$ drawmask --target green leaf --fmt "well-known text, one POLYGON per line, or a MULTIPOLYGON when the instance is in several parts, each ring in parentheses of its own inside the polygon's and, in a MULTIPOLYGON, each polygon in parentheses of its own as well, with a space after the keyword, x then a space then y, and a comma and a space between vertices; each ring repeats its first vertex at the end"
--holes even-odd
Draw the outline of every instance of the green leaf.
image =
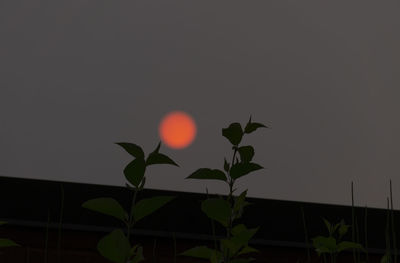
POLYGON ((218 253, 220 252, 214 250, 210 258, 210 262, 213 263, 220 263, 221 261, 221 253, 218 253))
POLYGON ((247 244, 249 241, 255 234, 258 230, 258 228, 248 229, 247 228, 245 225, 241 224, 238 225, 237 225, 232 229, 232 233, 234 241, 238 244, 243 245, 241 246, 247 245, 247 244))
POLYGON ((348 231, 349 227, 349 225, 345 225, 344 223, 340 225, 339 230, 339 234, 340 238, 344 236, 348 231))
POLYGON ((238 243, 233 240, 233 238, 229 239, 223 239, 222 238, 221 243, 223 250, 224 251, 229 251, 229 257, 231 257, 237 253, 241 247, 241 244, 238 243))
POLYGON ((129 257, 130 257, 137 254, 137 250, 139 249, 139 244, 138 244, 134 245, 134 246, 130 248, 129 253, 129 257))
POLYGON ((0 221, 0 226, 6 224, 8 223, 4 221, 0 221))
POLYGON ((135 222, 136 222, 148 215, 153 213, 160 208, 175 198, 176 197, 170 196, 158 196, 150 198, 146 199, 143 199, 136 203, 136 204, 133 209, 133 215, 135 222))
POLYGON ((149 155, 146 161, 146 165, 161 164, 168 164, 176 166, 180 166, 176 163, 169 157, 163 154, 159 153, 153 153, 149 155))
POLYGON ((17 244, 13 241, 9 239, 0 238, 0 247, 8 247, 21 246, 17 244))
POLYGON ((127 213, 123 208, 115 199, 111 198, 95 198, 97 199, 93 199, 89 200, 82 204, 82 207, 91 210, 112 216, 123 221, 127 221, 128 217, 127 213))
POLYGON ((327 219, 323 218, 323 220, 328 230, 329 235, 332 235, 333 233, 332 228, 333 230, 333 227, 329 221, 327 219))
POLYGON ((228 173, 229 171, 229 170, 230 166, 229 168, 230 165, 224 157, 224 171, 228 173))
POLYGON ((137 145, 132 143, 127 143, 122 142, 118 143, 115 143, 125 149, 127 152, 136 158, 144 159, 144 153, 141 147, 137 145))
POLYGON ((217 169, 201 168, 200 168, 186 178, 187 179, 212 179, 226 181, 227 179, 225 173, 217 169))
POLYGON ((359 249, 364 250, 362 246, 363 245, 361 245, 357 243, 347 241, 344 241, 340 242, 337 246, 337 252, 340 252, 344 250, 351 249, 359 249))
POLYGON ((101 239, 98 243, 97 248, 101 255, 106 258, 113 262, 118 263, 126 263, 129 256, 130 245, 128 240, 120 229, 117 229, 112 232, 101 239))
POLYGON ((245 246, 243 249, 242 248, 238 254, 239 255, 241 255, 251 253, 259 252, 258 250, 249 246, 245 246))
POLYGON ((386 254, 381 258, 380 263, 391 263, 390 256, 387 254, 386 254))
POLYGON ((327 237, 319 236, 317 237, 312 239, 313 243, 313 245, 318 253, 318 254, 325 253, 333 253, 337 250, 336 239, 335 239, 332 237, 327 237))
POLYGON ((238 148, 238 151, 240 155, 241 161, 244 163, 249 163, 252 159, 254 157, 255 151, 254 153, 254 148, 252 146, 248 145, 249 146, 243 146, 238 148))
POLYGON ((334 234, 339 227, 341 223, 338 223, 334 225, 332 229, 332 236, 334 234))
POLYGON ((152 153, 150 153, 146 161, 146 165, 161 164, 167 164, 174 165, 179 167, 180 166, 171 159, 171 158, 164 154, 160 153, 159 152, 160 147, 161 145, 161 141, 156 148, 152 153))
POLYGON ((237 164, 233 165, 230 171, 230 175, 232 179, 237 179, 254 171, 261 169, 263 169, 263 167, 258 164, 254 163, 235 163, 237 164))
POLYGON ((137 187, 139 187, 139 185, 144 176, 146 167, 145 160, 142 158, 137 158, 131 162, 126 166, 124 170, 124 174, 127 180, 133 185, 137 187))
POLYGON ((206 259, 210 259, 214 253, 217 254, 219 253, 216 251, 205 246, 198 246, 187 250, 180 254, 180 255, 184 256, 188 256, 197 258, 206 259))
POLYGON ((223 226, 227 227, 228 225, 231 214, 231 208, 229 202, 226 201, 226 200, 214 198, 212 199, 208 199, 203 201, 201 207, 202 211, 210 218, 215 220, 222 224, 223 226))
POLYGON ((235 218, 239 218, 242 216, 243 212, 243 208, 249 204, 251 204, 245 201, 247 190, 245 190, 237 197, 235 197, 234 205, 233 207, 233 211, 235 218))
POLYGON ((227 128, 222 129, 222 135, 228 139, 231 143, 232 145, 236 145, 236 146, 241 142, 243 135, 243 133, 241 125, 238 123, 233 123, 227 128))
POLYGON ((137 263, 143 261, 144 261, 143 250, 142 246, 138 247, 134 254, 135 255, 131 261, 130 259, 130 263, 137 263))
POLYGON ((264 124, 252 122, 251 119, 251 115, 250 118, 247 124, 246 125, 245 130, 244 132, 248 134, 252 133, 254 131, 259 128, 266 128, 268 127, 264 125, 264 124))

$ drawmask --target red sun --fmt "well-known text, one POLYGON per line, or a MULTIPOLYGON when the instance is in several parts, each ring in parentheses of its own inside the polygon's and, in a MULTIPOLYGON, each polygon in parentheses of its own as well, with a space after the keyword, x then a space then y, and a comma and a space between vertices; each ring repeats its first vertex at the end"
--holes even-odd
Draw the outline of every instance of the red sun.
POLYGON ((179 111, 175 111, 166 115, 162 120, 159 126, 159 132, 161 140, 165 143, 168 147, 176 149, 182 149, 190 145, 193 141, 196 135, 196 124, 191 116, 184 112, 179 111))

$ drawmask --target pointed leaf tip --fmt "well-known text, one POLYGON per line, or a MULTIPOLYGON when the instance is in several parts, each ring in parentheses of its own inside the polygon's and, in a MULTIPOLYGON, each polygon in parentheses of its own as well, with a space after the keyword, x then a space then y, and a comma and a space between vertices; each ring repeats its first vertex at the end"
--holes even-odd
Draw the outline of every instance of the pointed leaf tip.
POLYGON ((241 162, 234 165, 233 165, 230 171, 230 174, 231 178, 236 179, 248 174, 251 172, 263 169, 263 167, 258 164, 250 162, 249 163, 245 163, 241 162))
POLYGON ((163 164, 168 164, 173 165, 179 167, 179 165, 169 157, 167 155, 156 152, 152 152, 148 157, 146 161, 146 165, 163 164))
POLYGON ((225 157, 224 160, 224 171, 228 173, 230 168, 230 165, 227 161, 225 157))
POLYGON ((111 198, 95 198, 97 199, 92 199, 87 201, 82 204, 82 208, 83 207, 90 210, 102 213, 108 215, 112 216, 123 221, 127 220, 127 213, 119 203, 115 199, 111 198))
POLYGON ((200 168, 186 178, 187 179, 212 179, 224 181, 228 181, 227 180, 225 173, 220 170, 216 169, 202 168, 200 168))
POLYGON ((162 207, 175 198, 176 197, 170 196, 158 196, 154 197, 140 200, 134 207, 133 210, 133 214, 135 222, 136 222, 145 217, 153 213, 162 207))
POLYGON ((251 115, 248 122, 246 125, 244 133, 245 133, 249 134, 253 132, 259 128, 268 128, 268 127, 261 123, 253 122, 251 120, 251 115))
POLYGON ((117 142, 119 143, 114 143, 120 146, 127 152, 136 158, 144 158, 144 153, 141 147, 135 144, 131 143, 121 142, 117 142))
POLYGON ((161 145, 161 141, 160 140, 155 150, 153 151, 156 153, 158 153, 160 149, 161 145))
POLYGON ((161 141, 160 141, 157 146, 155 150, 151 153, 149 155, 146 161, 146 165, 161 164, 168 164, 173 165, 179 167, 179 165, 169 157, 166 155, 158 152, 161 146, 161 141))

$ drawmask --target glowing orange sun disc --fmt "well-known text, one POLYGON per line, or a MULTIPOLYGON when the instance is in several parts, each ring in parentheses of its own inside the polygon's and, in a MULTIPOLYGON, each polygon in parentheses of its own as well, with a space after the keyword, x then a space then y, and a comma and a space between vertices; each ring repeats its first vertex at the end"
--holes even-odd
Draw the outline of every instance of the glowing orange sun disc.
POLYGON ((190 145, 193 141, 196 135, 196 125, 192 117, 186 113, 181 111, 175 111, 167 114, 162 120, 159 126, 159 132, 161 140, 165 143, 168 147, 176 149, 181 149, 186 147, 190 145))

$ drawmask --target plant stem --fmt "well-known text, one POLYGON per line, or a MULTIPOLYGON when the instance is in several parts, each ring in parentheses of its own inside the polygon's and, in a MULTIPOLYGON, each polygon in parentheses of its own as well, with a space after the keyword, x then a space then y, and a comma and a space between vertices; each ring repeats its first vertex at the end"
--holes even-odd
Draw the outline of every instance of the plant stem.
POLYGON ((26 249, 26 263, 30 263, 30 248, 29 245, 26 249))
POLYGON ((173 232, 173 237, 174 251, 174 263, 176 263, 177 257, 176 241, 176 239, 175 232, 173 232))
POLYGON ((390 201, 391 219, 392 241, 393 245, 394 259, 394 263, 397 263, 397 255, 396 238, 394 222, 394 211, 393 204, 392 187, 392 182, 390 179, 390 201))
POLYGON ((310 251, 308 239, 308 234, 305 218, 304 209, 302 205, 301 207, 300 206, 301 210, 303 224, 305 239, 306 244, 307 248, 306 247, 307 257, 307 262, 310 263, 311 261, 310 255, 310 251))
POLYGON ((367 229, 368 231, 368 226, 367 215, 368 217, 367 210, 367 206, 365 206, 364 221, 364 226, 365 242, 366 258, 366 262, 369 263, 369 259, 368 246, 368 234, 366 233, 368 233, 367 229))
MULTIPOLYGON (((217 240, 215 230, 215 224, 213 219, 210 219, 211 223, 212 232, 214 243, 214 249, 217 250, 218 248, 217 244, 217 240)), ((209 199, 208 190, 206 187, 206 193, 207 199, 209 199)))
MULTIPOLYGON (((234 179, 233 178, 229 176, 229 189, 228 202, 230 202, 231 206, 233 206, 233 202, 232 198, 233 192, 234 179)), ((235 162, 235 158, 237 153, 237 147, 235 147, 234 150, 233 157, 232 155, 232 160, 229 171, 230 172, 235 162)))
MULTIPOLYGON (((355 217, 355 222, 356 238, 356 243, 360 244, 358 243, 360 243, 359 240, 359 230, 357 217, 355 217)), ((358 248, 356 252, 357 258, 357 263, 360 263, 360 251, 358 248)))
POLYGON ((133 191, 134 191, 133 198, 132 197, 131 207, 129 215, 129 218, 127 226, 127 237, 130 242, 131 231, 131 228, 135 222, 134 223, 133 214, 133 209, 135 205, 137 194, 139 191, 139 190, 136 186, 133 191))
POLYGON ((385 236, 386 242, 386 247, 387 253, 386 251, 387 257, 388 257, 390 262, 392 262, 391 253, 390 237, 389 234, 390 229, 389 210, 389 198, 387 198, 387 215, 385 236))
MULTIPOLYGON (((352 232, 352 242, 355 242, 355 223, 354 200, 354 195, 353 184, 353 180, 351 183, 351 195, 352 213, 352 226, 351 224, 352 232)), ((355 249, 352 249, 353 253, 353 261, 356 262, 357 262, 356 254, 355 249)))
POLYGON ((50 219, 50 210, 48 210, 47 219, 46 229, 45 240, 44 261, 46 263, 48 262, 48 240, 50 219))
POLYGON ((152 250, 153 258, 153 263, 157 262, 156 261, 156 251, 157 243, 157 239, 154 239, 153 246, 153 252, 152 250))
POLYGON ((61 188, 61 199, 60 216, 58 228, 58 232, 57 249, 58 263, 62 262, 61 261, 61 241, 62 223, 63 219, 64 201, 64 191, 63 184, 60 184, 61 188))
MULTIPOLYGON (((227 238, 230 239, 231 235, 232 226, 234 218, 233 217, 233 212, 232 214, 234 204, 233 197, 233 190, 234 180, 230 175, 229 178, 229 194, 227 198, 227 200, 230 204, 231 210, 231 214, 229 220, 229 224, 227 230, 227 238)), ((236 155, 237 153, 237 147, 234 148, 234 153, 233 153, 231 165, 229 170, 230 172, 234 164, 236 155)), ((229 249, 227 249, 227 254, 225 259, 225 263, 229 263, 230 262, 229 249)))

